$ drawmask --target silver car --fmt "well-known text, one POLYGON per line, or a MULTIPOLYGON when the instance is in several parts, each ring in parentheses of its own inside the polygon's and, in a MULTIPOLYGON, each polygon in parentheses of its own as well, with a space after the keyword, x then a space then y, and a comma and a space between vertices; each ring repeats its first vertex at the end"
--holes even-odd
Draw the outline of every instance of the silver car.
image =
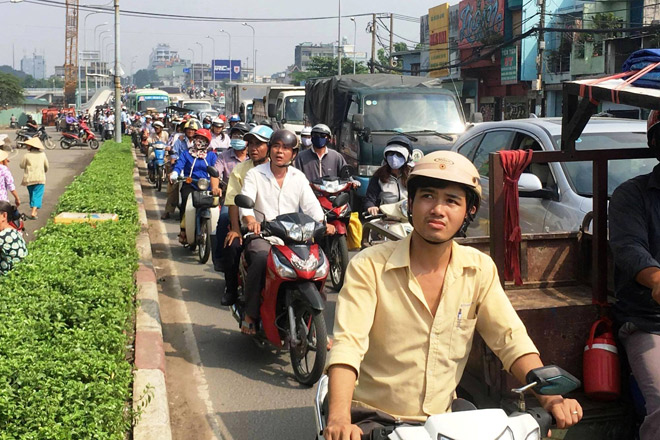
MULTIPOLYGON (((566 162, 568 163, 531 164, 519 179, 520 207, 520 225, 523 233, 564 232, 578 231, 586 214, 592 210, 592 162, 566 162)), ((478 124, 462 135, 452 149, 466 156, 475 164, 481 176, 484 197, 477 218, 468 231, 468 236, 479 236, 488 235, 488 196, 488 154, 500 150, 531 149, 537 151, 549 151, 560 150, 561 128, 561 118, 531 118, 527 119, 484 123, 478 124)), ((592 118, 576 143, 576 150, 635 148, 647 147, 646 121, 609 118, 592 118)), ((619 184, 635 176, 650 173, 658 161, 654 159, 628 159, 609 162, 608 177, 608 191, 610 195, 619 184)))

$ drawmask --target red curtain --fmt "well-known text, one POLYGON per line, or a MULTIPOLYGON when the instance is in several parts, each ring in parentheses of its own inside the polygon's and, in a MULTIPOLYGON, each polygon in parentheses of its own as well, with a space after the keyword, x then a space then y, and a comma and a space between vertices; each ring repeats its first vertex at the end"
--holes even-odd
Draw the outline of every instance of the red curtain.
POLYGON ((503 194, 505 206, 505 269, 504 267, 505 280, 509 281, 513 280, 516 285, 522 285, 522 281, 520 271, 520 266, 519 245, 521 241, 521 230, 519 224, 519 209, 518 180, 524 169, 530 164, 532 157, 532 150, 510 150, 500 152, 504 175, 504 181, 503 194))

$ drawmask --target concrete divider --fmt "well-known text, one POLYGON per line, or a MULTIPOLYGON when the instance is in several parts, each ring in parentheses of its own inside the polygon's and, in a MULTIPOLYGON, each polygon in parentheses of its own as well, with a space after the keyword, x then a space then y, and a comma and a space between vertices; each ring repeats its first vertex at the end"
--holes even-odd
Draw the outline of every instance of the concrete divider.
POLYGON ((135 345, 135 361, 133 395, 133 409, 142 413, 133 430, 133 440, 171 440, 172 436, 165 378, 165 360, 158 294, 157 280, 153 265, 147 218, 140 181, 135 150, 132 151, 135 160, 134 177, 134 188, 139 211, 140 231, 136 244, 139 254, 139 266, 135 276, 138 289, 137 298, 135 345))

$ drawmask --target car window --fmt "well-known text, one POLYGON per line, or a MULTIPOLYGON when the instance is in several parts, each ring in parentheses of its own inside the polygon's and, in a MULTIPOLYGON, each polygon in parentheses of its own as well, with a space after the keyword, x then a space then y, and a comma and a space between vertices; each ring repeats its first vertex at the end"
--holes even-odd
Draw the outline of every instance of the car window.
POLYGON ((500 130, 486 133, 477 151, 473 160, 474 165, 478 169, 481 176, 488 177, 489 166, 488 157, 490 153, 496 152, 505 149, 510 149, 515 132, 511 131, 500 130))
POLYGON ((474 137, 466 142, 460 147, 456 150, 461 154, 468 158, 468 159, 473 160, 475 152, 480 143, 483 138, 483 134, 474 137))
POLYGON ((351 123, 353 115, 358 113, 359 109, 358 103, 355 101, 356 97, 352 97, 347 113, 346 120, 351 123))
MULTIPOLYGON (((541 182, 544 188, 555 188, 555 180, 550 167, 549 163, 532 163, 522 172, 531 173, 537 176, 541 182)), ((535 137, 519 132, 516 137, 513 143, 515 149, 526 150, 530 149, 535 152, 539 151, 543 151, 539 140, 535 137)))

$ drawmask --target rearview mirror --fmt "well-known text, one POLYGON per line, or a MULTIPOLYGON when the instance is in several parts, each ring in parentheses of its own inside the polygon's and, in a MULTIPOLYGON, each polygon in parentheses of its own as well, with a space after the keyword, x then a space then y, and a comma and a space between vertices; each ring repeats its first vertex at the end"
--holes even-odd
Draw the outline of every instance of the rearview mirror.
POLYGON ((213 166, 207 166, 207 172, 210 176, 214 178, 218 178, 219 177, 219 173, 217 169, 213 166))
POLYGON ((342 206, 348 203, 350 198, 350 196, 348 193, 344 192, 339 195, 333 200, 332 205, 335 208, 342 206))
POLYGON ((526 376, 526 380, 528 384, 537 383, 532 388, 537 393, 543 395, 561 395, 566 394, 580 387, 582 382, 566 371, 559 367, 554 365, 549 365, 543 367, 537 368, 530 371, 526 376))
POLYGON ((364 115, 360 114, 354 114, 352 117, 352 121, 353 129, 356 131, 360 132, 364 130, 364 115))
POLYGON ((352 166, 348 165, 344 165, 341 169, 339 173, 339 177, 342 179, 348 179, 352 176, 355 175, 355 170, 352 166))
POLYGON ((242 194, 240 194, 235 197, 234 201, 235 205, 241 208, 247 209, 251 209, 254 208, 255 202, 249 197, 242 194))

